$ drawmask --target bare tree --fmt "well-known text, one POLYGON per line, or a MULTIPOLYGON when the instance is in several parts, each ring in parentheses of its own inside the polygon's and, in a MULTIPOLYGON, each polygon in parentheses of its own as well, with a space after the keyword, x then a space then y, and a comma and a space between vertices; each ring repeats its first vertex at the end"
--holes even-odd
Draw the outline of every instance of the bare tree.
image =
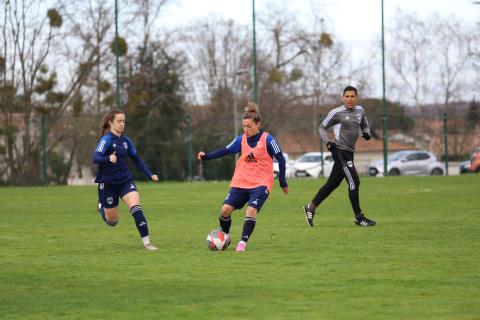
POLYGON ((340 84, 341 80, 345 78, 344 72, 345 56, 346 55, 342 44, 337 42, 330 33, 320 30, 319 32, 313 33, 310 37, 307 47, 308 52, 304 57, 305 61, 304 68, 306 75, 304 78, 304 86, 307 90, 306 95, 310 98, 311 104, 313 126, 312 124, 313 134, 317 133, 318 120, 317 118, 321 104, 325 103, 325 99, 329 93, 332 94, 332 88, 337 89, 340 84))
POLYGON ((316 15, 315 9, 309 16, 303 16, 301 21, 285 2, 269 7, 260 20, 262 24, 262 49, 265 56, 262 84, 262 90, 261 103, 267 111, 268 121, 276 123, 272 127, 280 130, 289 132, 288 140, 295 139, 298 145, 303 145, 302 141, 307 137, 309 141, 318 140, 318 117, 320 110, 320 106, 332 92, 337 90, 341 80, 345 78, 345 59, 347 55, 340 41, 327 31, 324 19, 316 15), (307 125, 297 125, 304 121, 307 125))
POLYGON ((434 32, 434 50, 438 56, 436 60, 436 70, 439 76, 435 78, 439 79, 438 93, 442 98, 442 103, 446 112, 449 104, 454 99, 461 99, 464 94, 471 89, 466 76, 469 72, 468 67, 473 61, 470 51, 473 45, 475 30, 466 26, 466 25, 453 17, 446 19, 442 19, 438 17, 433 17, 432 23, 434 32))
POLYGON ((303 76, 304 70, 302 58, 307 52, 307 46, 309 42, 309 34, 302 27, 295 14, 289 9, 289 5, 285 2, 275 3, 272 2, 260 16, 259 20, 261 25, 260 45, 258 47, 260 51, 258 72, 261 85, 261 95, 260 99, 261 103, 269 113, 271 117, 281 116, 281 110, 290 105, 303 98, 304 94, 300 79, 301 80, 303 76))
MULTIPOLYGON (((23 1, 7 1, 2 18, 2 30, 4 35, 3 50, 5 70, 2 81, 2 87, 11 89, 8 95, 2 95, 1 109, 3 116, 1 120, 6 128, 5 142, 6 148, 5 159, 9 169, 4 178, 11 184, 28 184, 40 182, 39 158, 41 151, 39 123, 39 117, 42 113, 47 119, 48 153, 61 164, 63 172, 61 180, 65 181, 81 138, 80 132, 85 131, 85 123, 80 124, 78 118, 69 120, 66 115, 75 117, 88 110, 100 110, 102 104, 98 93, 103 92, 106 96, 111 88, 105 76, 105 56, 109 51, 106 37, 112 24, 111 13, 105 3, 87 2, 62 4, 59 0, 54 8, 49 8, 41 0, 23 1), (22 121, 14 121, 22 113, 22 121)), ((50 166, 54 166, 56 162, 52 161, 50 166)))
POLYGON ((469 128, 465 119, 465 109, 459 107, 451 102, 464 100, 468 93, 476 90, 471 84, 475 77, 470 70, 469 66, 473 63, 474 58, 470 53, 474 44, 475 36, 475 30, 461 22, 453 17, 446 19, 442 19, 435 17, 432 21, 435 32, 435 50, 438 54, 438 58, 435 63, 438 74, 438 83, 435 87, 437 95, 441 100, 443 111, 447 113, 450 119, 449 123, 450 127, 450 137, 449 141, 451 153, 457 156, 461 155, 467 152, 474 143, 476 135, 471 133, 472 128, 469 128))
MULTIPOLYGON (((115 80, 114 55, 112 51, 113 9, 110 1, 90 1, 70 5, 73 7, 65 13, 67 28, 62 37, 68 40, 60 46, 56 58, 62 60, 65 67, 64 73, 70 75, 64 79, 65 83, 62 88, 65 93, 65 103, 61 106, 65 109, 56 108, 57 117, 50 117, 49 131, 65 132, 62 134, 49 137, 49 149, 52 156, 63 154, 63 175, 57 174, 59 183, 65 183, 72 168, 76 168, 78 176, 82 177, 83 173, 82 168, 91 166, 90 156, 92 147, 99 132, 98 128, 100 119, 97 115, 114 106, 114 85, 115 80), (61 129, 66 127, 70 129, 66 132, 61 129), (91 141, 91 143, 80 143, 83 141, 91 141)), ((62 171, 58 167, 55 171, 62 171)))
POLYGON ((432 39, 431 29, 428 28, 427 24, 414 14, 398 11, 394 19, 393 24, 389 30, 390 36, 388 42, 388 56, 395 75, 391 80, 395 85, 398 85, 403 96, 412 99, 418 112, 429 89, 429 80, 431 75, 430 66, 433 60, 432 39))
POLYGON ((147 50, 155 35, 153 34, 158 25, 158 19, 161 13, 168 4, 173 1, 169 0, 140 0, 136 1, 132 1, 129 5, 122 8, 123 13, 122 15, 123 27, 130 36, 130 43, 138 45, 139 49, 140 63, 144 60, 147 50))
POLYGON ((443 18, 435 15, 423 20, 412 14, 399 12, 391 31, 391 37, 388 49, 393 69, 396 77, 392 79, 393 85, 397 85, 402 94, 408 93, 408 98, 414 101, 417 115, 423 117, 422 121, 427 117, 431 122, 429 126, 423 126, 415 133, 418 138, 416 142, 420 143, 424 140, 431 140, 430 147, 440 153, 443 145, 440 140, 435 138, 438 134, 438 129, 441 125, 439 120, 445 111, 449 117, 449 142, 451 154, 458 155, 464 153, 473 142, 472 137, 476 135, 469 134, 464 117, 466 102, 458 102, 464 100, 474 98, 474 90, 471 85, 477 75, 467 67, 474 64, 473 48, 478 40, 474 28, 469 26, 453 17, 443 18), (440 108, 425 109, 428 114, 421 114, 420 106, 427 103, 440 103, 440 108))
POLYGON ((223 90, 232 91, 234 84, 238 82, 239 71, 243 71, 250 67, 251 63, 250 45, 248 39, 249 34, 247 29, 236 24, 231 20, 226 21, 216 17, 209 17, 207 20, 199 21, 188 27, 184 34, 181 37, 181 44, 187 56, 189 63, 189 73, 190 82, 188 83, 197 94, 196 101, 211 103, 217 94, 223 90))
POLYGON ((57 9, 47 9, 41 1, 26 1, 19 0, 5 2, 2 14, 2 27, 3 39, 2 48, 4 64, 4 70, 2 82, 3 91, 1 108, 3 116, 2 121, 6 132, 4 139, 7 151, 5 155, 6 171, 6 180, 13 184, 21 183, 25 179, 36 180, 38 170, 31 165, 38 159, 36 147, 39 136, 38 131, 33 126, 33 114, 35 110, 35 104, 33 100, 35 82, 39 73, 43 69, 62 24, 62 17, 57 9), (23 129, 21 140, 17 141, 19 122, 18 116, 21 111, 22 117, 23 129), (13 121, 16 116, 17 121, 13 121))

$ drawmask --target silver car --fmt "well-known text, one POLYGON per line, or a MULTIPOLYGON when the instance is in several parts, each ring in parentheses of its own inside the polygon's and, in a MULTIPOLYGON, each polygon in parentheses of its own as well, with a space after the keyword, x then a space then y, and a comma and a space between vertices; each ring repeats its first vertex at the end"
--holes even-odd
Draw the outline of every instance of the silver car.
MULTIPOLYGON (((444 165, 438 161, 436 157, 429 152, 420 150, 408 150, 404 151, 399 151, 388 156, 388 164, 387 168, 389 176, 408 175, 443 175, 444 171, 444 165)), ((370 176, 380 176, 384 175, 384 164, 383 160, 377 160, 370 164, 368 171, 370 176)))
MULTIPOLYGON (((297 159, 294 164, 295 172, 295 177, 322 177, 322 169, 321 165, 322 157, 322 152, 307 152, 297 159)), ((333 164, 333 160, 332 156, 330 152, 323 152, 324 166, 324 176, 328 176, 332 170, 333 164)))

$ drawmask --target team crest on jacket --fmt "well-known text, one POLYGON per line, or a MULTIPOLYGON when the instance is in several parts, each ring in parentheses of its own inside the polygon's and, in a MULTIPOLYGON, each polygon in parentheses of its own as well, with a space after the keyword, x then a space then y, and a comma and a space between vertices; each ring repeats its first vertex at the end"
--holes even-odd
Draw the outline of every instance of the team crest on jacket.
POLYGON ((245 157, 245 161, 250 162, 257 162, 257 161, 254 156, 253 152, 251 153, 245 157))
POLYGON ((125 149, 128 149, 128 144, 125 142, 123 142, 123 145, 125 149))

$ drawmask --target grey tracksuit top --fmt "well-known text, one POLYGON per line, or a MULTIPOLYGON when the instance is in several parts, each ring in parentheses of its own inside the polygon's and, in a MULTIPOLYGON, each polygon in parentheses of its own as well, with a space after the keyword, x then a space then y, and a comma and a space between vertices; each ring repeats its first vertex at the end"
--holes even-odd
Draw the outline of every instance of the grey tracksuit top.
POLYGON ((327 130, 330 126, 333 126, 333 131, 335 135, 335 143, 339 149, 355 152, 355 144, 359 135, 367 132, 370 136, 370 127, 364 110, 362 106, 356 106, 351 110, 344 106, 341 106, 330 111, 319 127, 319 131, 322 141, 325 143, 329 142, 327 130))

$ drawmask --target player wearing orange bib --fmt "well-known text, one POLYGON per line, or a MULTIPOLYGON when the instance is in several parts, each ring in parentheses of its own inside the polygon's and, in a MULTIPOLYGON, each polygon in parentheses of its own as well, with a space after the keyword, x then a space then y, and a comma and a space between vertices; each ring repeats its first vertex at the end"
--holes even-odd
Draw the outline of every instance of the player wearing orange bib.
POLYGON ((242 153, 237 163, 234 174, 230 184, 230 189, 224 201, 219 219, 220 228, 229 235, 231 223, 231 215, 234 209, 240 209, 248 202, 241 239, 236 248, 237 253, 245 251, 247 243, 254 229, 256 221, 256 216, 267 199, 272 189, 274 179, 273 166, 273 156, 277 159, 279 166, 279 183, 284 193, 288 195, 288 186, 285 177, 285 160, 282 152, 274 137, 260 129, 261 121, 258 107, 255 103, 249 102, 245 111, 242 122, 244 134, 237 137, 226 147, 209 153, 201 151, 197 154, 199 160, 209 160, 219 158, 229 154, 242 153))

